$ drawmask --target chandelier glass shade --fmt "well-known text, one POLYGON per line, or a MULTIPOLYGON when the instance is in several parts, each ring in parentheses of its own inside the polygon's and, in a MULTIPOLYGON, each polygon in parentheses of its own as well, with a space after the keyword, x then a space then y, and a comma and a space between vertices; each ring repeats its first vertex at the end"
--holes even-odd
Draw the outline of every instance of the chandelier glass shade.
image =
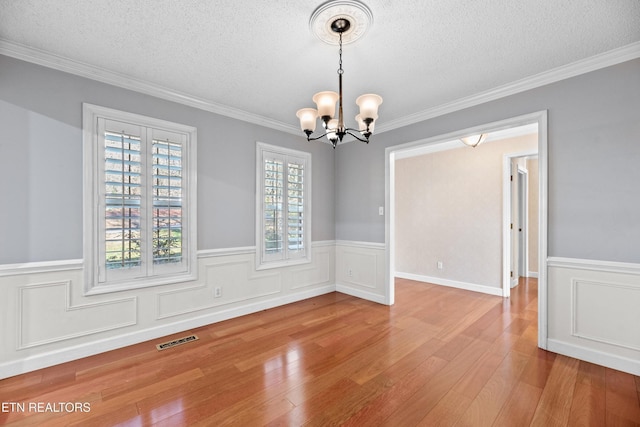
POLYGON ((362 142, 368 143, 374 129, 374 124, 378 117, 378 107, 383 101, 379 95, 373 94, 365 94, 358 97, 355 102, 361 110, 356 117, 357 129, 345 127, 343 113, 342 78, 344 72, 342 65, 342 35, 349 30, 351 23, 347 18, 337 18, 331 24, 331 30, 339 35, 339 67, 338 72, 339 92, 327 91, 316 93, 312 99, 316 103, 316 108, 305 108, 298 110, 296 114, 300 121, 301 130, 306 134, 308 141, 317 140, 326 136, 334 148, 347 134, 362 142), (318 116, 320 118, 325 132, 318 136, 312 136, 315 131, 318 116), (336 102, 339 106, 336 118, 336 102))

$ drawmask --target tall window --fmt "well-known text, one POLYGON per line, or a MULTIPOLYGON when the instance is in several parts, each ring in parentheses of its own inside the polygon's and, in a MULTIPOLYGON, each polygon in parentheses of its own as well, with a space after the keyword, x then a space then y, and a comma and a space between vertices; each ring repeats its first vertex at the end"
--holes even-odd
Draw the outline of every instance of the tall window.
POLYGON ((128 289, 193 279, 195 272, 195 156, 196 128, 84 104, 85 158, 85 254, 87 291, 94 293, 128 289))
POLYGON ((256 202, 257 212, 256 230, 257 268, 267 268, 306 262, 310 262, 311 186, 311 154, 266 144, 257 143, 257 183, 258 193, 256 202))

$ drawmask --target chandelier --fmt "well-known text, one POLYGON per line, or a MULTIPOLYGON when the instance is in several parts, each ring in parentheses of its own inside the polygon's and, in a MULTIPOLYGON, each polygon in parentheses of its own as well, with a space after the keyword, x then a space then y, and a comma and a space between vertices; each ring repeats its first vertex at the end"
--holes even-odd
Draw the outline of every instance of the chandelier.
MULTIPOLYGON (((375 122, 378 117, 378 107, 383 101, 379 95, 373 94, 365 94, 358 97, 356 103, 360 109, 359 114, 355 117, 357 128, 345 127, 343 113, 343 97, 342 93, 343 83, 342 53, 343 35, 348 33, 354 40, 354 35, 350 33, 353 17, 358 17, 357 13, 345 13, 344 2, 328 2, 317 10, 312 17, 312 25, 316 18, 326 14, 331 15, 332 7, 338 11, 339 15, 333 17, 327 22, 332 33, 338 35, 339 43, 338 93, 331 91, 324 91, 315 94, 312 99, 316 103, 317 109, 311 108, 304 108, 297 111, 296 115, 299 119, 301 128, 306 135, 308 141, 317 140, 326 136, 334 148, 347 134, 362 142, 368 143, 374 129, 375 122), (318 136, 312 136, 315 131, 318 116, 320 118, 325 132, 318 136), (338 114, 336 119, 336 101, 338 105, 338 114)), ((365 10, 366 6, 358 2, 350 1, 348 5, 357 7, 356 12, 365 10)), ((370 19, 370 11, 366 10, 370 19)), ((358 38, 361 34, 354 34, 358 38)))

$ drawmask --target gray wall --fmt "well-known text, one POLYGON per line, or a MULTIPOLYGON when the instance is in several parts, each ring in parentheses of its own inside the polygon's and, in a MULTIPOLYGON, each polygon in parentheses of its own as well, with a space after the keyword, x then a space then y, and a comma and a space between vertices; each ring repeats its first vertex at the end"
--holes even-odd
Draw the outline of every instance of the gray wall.
POLYGON ((384 217, 378 215, 378 207, 384 205, 384 148, 481 124, 547 109, 549 113, 549 255, 554 256, 640 263, 640 127, 640 60, 635 60, 374 136, 370 144, 351 143, 338 146, 336 154, 325 144, 308 144, 302 138, 49 69, 0 55, 0 254, 0 264, 82 258, 82 174, 81 103, 86 102, 191 125, 198 127, 198 204, 199 250, 254 245, 255 140, 310 151, 313 156, 313 240, 347 240, 384 243, 384 217))
MULTIPOLYGON (((336 161, 336 240, 384 242, 384 218, 377 215, 378 206, 384 205, 385 148, 482 124, 548 109, 549 192, 548 243, 548 256, 640 263, 640 59, 617 65, 405 127, 373 136, 371 144, 346 144, 338 147, 336 161)), ((384 121, 384 104, 379 114, 384 121)), ((381 94, 387 98, 394 94, 381 94)))
POLYGON ((334 240, 334 151, 328 144, 308 143, 304 138, 211 113, 39 66, 0 55, 0 245, 0 264, 82 258, 82 102, 90 103, 194 126, 198 129, 198 249, 232 248, 255 245, 255 142, 259 141, 311 152, 313 165, 313 209, 312 240, 334 240))

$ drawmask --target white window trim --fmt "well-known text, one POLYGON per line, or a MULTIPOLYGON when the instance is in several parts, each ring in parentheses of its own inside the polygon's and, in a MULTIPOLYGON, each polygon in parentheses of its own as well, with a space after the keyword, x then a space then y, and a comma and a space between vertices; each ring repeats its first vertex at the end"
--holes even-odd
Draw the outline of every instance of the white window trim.
POLYGON ((84 211, 83 222, 84 289, 85 295, 100 294, 189 281, 197 279, 197 207, 196 203, 197 191, 197 131, 195 127, 174 123, 167 121, 90 104, 83 102, 83 207, 84 211), (103 181, 98 175, 100 169, 98 164, 101 153, 98 146, 98 118, 125 122, 147 127, 185 134, 188 139, 186 146, 186 155, 182 160, 186 174, 183 178, 187 185, 187 195, 186 214, 183 219, 187 235, 187 242, 183 250, 186 266, 185 272, 132 279, 111 283, 99 283, 98 276, 100 239, 98 235, 100 228, 98 221, 99 186, 103 181))
POLYGON ((303 264, 311 263, 311 224, 312 218, 311 214, 312 210, 311 202, 312 198, 312 185, 311 181, 312 173, 312 165, 310 153, 259 142, 256 142, 256 148, 256 249, 256 270, 261 270, 303 264), (304 191, 304 208, 305 218, 303 228, 303 242, 305 250, 304 256, 295 258, 279 260, 265 260, 263 255, 264 239, 264 226, 263 222, 264 218, 263 202, 264 198, 264 165, 263 161, 265 153, 272 153, 281 156, 289 156, 303 159, 305 163, 304 182, 303 193, 304 191))

